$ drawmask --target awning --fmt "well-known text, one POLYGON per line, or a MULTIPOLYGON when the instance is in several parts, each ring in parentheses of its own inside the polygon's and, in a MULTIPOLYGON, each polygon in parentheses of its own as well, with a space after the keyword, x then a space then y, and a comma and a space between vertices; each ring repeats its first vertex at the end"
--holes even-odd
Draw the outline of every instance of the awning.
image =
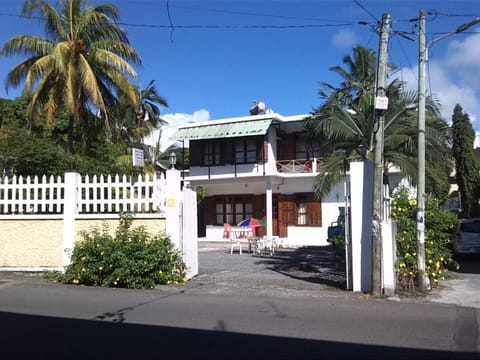
POLYGON ((214 120, 211 124, 193 127, 180 128, 171 138, 173 140, 197 140, 206 139, 227 138, 247 136, 264 135, 266 134, 273 119, 268 119, 266 120, 261 120, 238 122, 215 124, 214 120))

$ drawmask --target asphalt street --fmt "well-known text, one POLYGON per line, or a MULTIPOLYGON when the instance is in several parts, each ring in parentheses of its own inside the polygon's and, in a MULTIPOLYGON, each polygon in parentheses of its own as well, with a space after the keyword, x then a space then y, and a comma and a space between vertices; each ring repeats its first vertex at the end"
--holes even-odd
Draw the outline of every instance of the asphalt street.
POLYGON ((429 297, 388 300, 344 291, 344 273, 327 252, 312 249, 286 250, 272 256, 230 255, 224 246, 203 245, 199 253, 200 274, 185 285, 160 287, 146 291, 101 288, 54 284, 35 274, 0 273, 0 359, 69 359, 73 358, 158 359, 274 359, 365 358, 480 359, 479 308, 433 301, 429 297))

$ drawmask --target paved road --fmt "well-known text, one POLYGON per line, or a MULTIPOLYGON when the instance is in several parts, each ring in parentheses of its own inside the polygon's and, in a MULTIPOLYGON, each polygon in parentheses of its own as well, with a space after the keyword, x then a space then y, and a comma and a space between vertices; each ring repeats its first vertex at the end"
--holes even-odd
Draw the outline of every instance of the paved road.
POLYGON ((203 247, 200 253, 200 275, 184 286, 159 287, 150 291, 108 289, 51 284, 39 277, 13 274, 0 274, 0 326, 1 332, 0 359, 29 358, 33 359, 98 358, 169 358, 233 359, 256 358, 260 359, 333 358, 382 358, 394 359, 417 358, 451 359, 455 358, 480 359, 479 309, 425 301, 385 301, 342 291, 341 270, 328 260, 328 253, 299 251, 285 252, 273 257, 256 257, 248 254, 231 256, 222 249, 203 247))

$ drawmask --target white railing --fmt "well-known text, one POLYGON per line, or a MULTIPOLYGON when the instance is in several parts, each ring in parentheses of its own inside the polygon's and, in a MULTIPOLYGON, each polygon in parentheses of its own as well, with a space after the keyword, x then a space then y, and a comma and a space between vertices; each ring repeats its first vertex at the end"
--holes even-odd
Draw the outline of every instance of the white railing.
POLYGON ((322 158, 315 158, 311 159, 307 159, 285 160, 280 160, 276 161, 277 171, 283 173, 316 173, 320 167, 320 165, 323 160, 322 158))
MULTIPOLYGON (((116 213, 125 212, 148 213, 155 212, 165 201, 165 178, 162 174, 159 179, 148 175, 135 178, 125 175, 121 176, 117 175, 113 177, 108 175, 78 177, 74 185, 75 189, 77 209, 79 214, 94 213, 116 213)), ((3 178, 0 182, 0 214, 56 214, 64 212, 65 192, 65 181, 61 176, 40 177, 36 176, 32 177, 13 176, 12 178, 3 178)))

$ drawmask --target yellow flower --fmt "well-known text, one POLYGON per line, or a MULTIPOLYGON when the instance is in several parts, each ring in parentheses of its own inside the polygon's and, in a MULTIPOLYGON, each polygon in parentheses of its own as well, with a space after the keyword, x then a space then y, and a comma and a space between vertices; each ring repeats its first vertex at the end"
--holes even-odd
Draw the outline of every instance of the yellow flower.
POLYGON ((99 269, 101 272, 103 270, 103 266, 100 266, 99 269))
POLYGON ((86 272, 86 269, 84 268, 82 268, 82 272, 86 272))
POLYGON ((84 255, 81 259, 81 261, 86 261, 87 257, 85 256, 84 255))
POLYGON ((103 256, 105 256, 103 255, 105 254, 103 250, 100 255, 103 256))
POLYGON ((79 282, 79 280, 78 279, 74 279, 73 282, 74 284, 78 284, 79 282))
POLYGON ((117 285, 117 281, 114 281, 113 284, 116 285, 117 285))
POLYGON ((433 261, 430 259, 428 261, 429 264, 432 264, 433 261))

